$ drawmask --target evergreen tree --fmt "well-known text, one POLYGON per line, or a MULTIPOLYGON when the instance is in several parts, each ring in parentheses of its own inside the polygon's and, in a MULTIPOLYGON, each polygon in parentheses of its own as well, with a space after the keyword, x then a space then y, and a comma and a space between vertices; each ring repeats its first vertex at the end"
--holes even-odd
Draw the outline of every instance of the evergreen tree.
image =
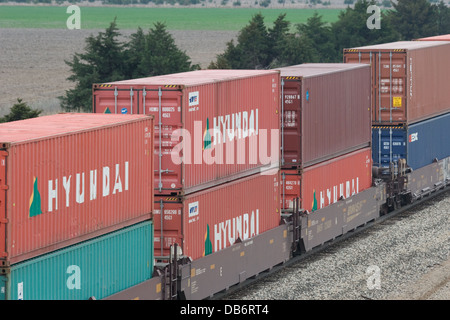
POLYGON ((267 29, 264 22, 263 14, 259 13, 252 17, 248 25, 241 29, 238 36, 236 45, 233 40, 228 42, 225 52, 217 56, 216 62, 211 62, 208 68, 223 68, 246 69, 265 69, 270 68, 280 63, 280 56, 284 49, 284 42, 288 36, 289 22, 285 21, 285 14, 280 14, 271 29, 267 29))
POLYGON ((189 71, 199 69, 199 65, 191 65, 190 58, 176 46, 175 41, 171 35, 166 29, 165 24, 158 22, 154 24, 154 28, 151 29, 146 37, 145 50, 142 57, 140 68, 142 75, 151 76, 181 72, 189 71))
POLYGON ((67 111, 79 110, 90 111, 92 107, 92 84, 97 83, 103 83, 126 79, 159 75, 199 69, 199 65, 191 65, 190 58, 176 46, 174 40, 163 23, 157 22, 147 35, 141 28, 131 35, 128 42, 123 43, 118 41, 119 34, 115 19, 107 29, 96 36, 91 36, 86 39, 85 53, 75 53, 72 60, 65 62, 71 67, 72 75, 67 79, 76 83, 75 88, 67 91, 65 97, 60 97, 61 105, 67 111))
POLYGON ((130 40, 126 45, 124 54, 126 63, 126 67, 125 74, 131 78, 137 78, 142 77, 147 75, 147 72, 145 72, 145 68, 142 63, 143 57, 145 54, 147 45, 147 41, 146 36, 143 30, 139 27, 136 32, 130 35, 130 40))
POLYGON ((249 24, 240 31, 238 38, 238 44, 236 48, 240 56, 238 60, 234 60, 232 67, 240 69, 262 69, 267 67, 270 62, 269 45, 268 33, 264 21, 263 14, 259 13, 254 15, 249 24))
POLYGON ((412 40, 423 37, 431 36, 436 34, 438 30, 435 19, 436 17, 434 9, 428 0, 398 0, 397 3, 391 2, 395 10, 389 10, 386 16, 388 23, 398 31, 402 40, 412 40))
POLYGON ((449 34, 450 32, 450 8, 446 6, 444 2, 441 0, 438 4, 432 5, 433 11, 434 9, 434 20, 436 24, 436 35, 449 34))
POLYGON ((22 103, 22 99, 18 98, 16 103, 11 107, 10 112, 10 113, 0 118, 0 123, 7 122, 15 121, 38 117, 41 114, 42 110, 32 109, 27 103, 23 102, 22 103))
POLYGON ((331 30, 334 36, 336 58, 335 62, 342 62, 343 49, 374 44, 393 42, 399 40, 399 35, 392 26, 391 24, 386 21, 386 16, 381 12, 381 29, 369 29, 367 26, 367 20, 372 15, 367 12, 367 8, 371 5, 377 5, 374 0, 369 1, 365 0, 359 0, 355 3, 354 8, 347 7, 347 9, 339 14, 339 20, 332 24, 331 30))
POLYGON ((310 40, 310 42, 318 55, 317 60, 324 63, 329 62, 337 62, 334 46, 334 41, 333 34, 329 25, 322 20, 322 15, 321 17, 316 11, 311 18, 308 18, 306 23, 297 25, 298 33, 299 31, 300 36, 305 37, 310 40))
POLYGON ((290 34, 289 33, 290 26, 290 22, 286 21, 285 18, 286 14, 280 14, 274 23, 273 27, 268 29, 268 38, 270 46, 269 57, 271 67, 279 66, 284 64, 284 58, 283 53, 285 50, 286 43, 289 41, 290 34))
POLYGON ((75 88, 66 91, 66 96, 60 97, 61 105, 67 111, 79 110, 90 111, 92 108, 92 84, 97 83, 114 81, 123 79, 124 63, 122 50, 123 44, 119 43, 117 39, 120 34, 116 25, 115 18, 105 32, 101 32, 96 36, 91 35, 86 40, 86 44, 85 53, 75 53, 73 57, 72 61, 64 61, 71 67, 72 75, 67 79, 76 83, 75 88))
POLYGON ((295 65, 305 63, 314 63, 319 62, 318 57, 318 52, 316 51, 314 43, 307 36, 295 34, 290 34, 285 37, 285 44, 278 57, 276 67, 295 65))

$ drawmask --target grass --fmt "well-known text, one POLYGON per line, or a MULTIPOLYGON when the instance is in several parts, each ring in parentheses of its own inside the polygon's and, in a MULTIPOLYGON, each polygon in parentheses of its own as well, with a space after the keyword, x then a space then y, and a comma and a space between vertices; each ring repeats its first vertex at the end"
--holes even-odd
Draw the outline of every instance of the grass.
MULTIPOLYGON (((81 29, 106 29, 116 16, 118 29, 128 29, 135 30, 140 26, 145 30, 153 26, 154 22, 165 22, 168 30, 223 30, 238 31, 246 25, 254 14, 261 12, 264 16, 267 26, 271 26, 280 13, 286 13, 286 20, 293 24, 303 23, 316 12, 323 16, 323 20, 329 22, 337 21, 340 9, 277 9, 225 8, 165 8, 109 7, 86 7, 80 6, 81 12, 81 29)), ((72 12, 66 14, 67 6, 0 6, 0 28, 41 28, 62 29, 67 28, 66 23, 72 12)))

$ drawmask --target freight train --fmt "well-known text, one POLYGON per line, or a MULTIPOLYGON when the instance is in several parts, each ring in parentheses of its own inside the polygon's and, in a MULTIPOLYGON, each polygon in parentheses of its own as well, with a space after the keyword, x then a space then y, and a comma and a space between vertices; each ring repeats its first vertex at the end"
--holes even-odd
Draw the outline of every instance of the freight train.
POLYGON ((450 151, 446 139, 446 122, 450 113, 448 86, 450 42, 426 40, 347 49, 342 64, 306 64, 270 70, 205 70, 93 85, 93 114, 54 115, 0 126, 2 144, 0 180, 2 184, 1 236, 5 245, 1 249, 0 297, 8 299, 86 299, 197 300, 209 298, 362 226, 389 212, 450 186, 450 151))

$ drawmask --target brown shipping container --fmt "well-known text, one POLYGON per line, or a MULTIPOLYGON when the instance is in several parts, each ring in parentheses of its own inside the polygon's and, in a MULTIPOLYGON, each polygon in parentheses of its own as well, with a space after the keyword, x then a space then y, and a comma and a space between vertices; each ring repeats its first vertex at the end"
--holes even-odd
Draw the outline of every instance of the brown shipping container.
POLYGON ((155 115, 155 194, 167 195, 188 194, 214 185, 259 172, 262 167, 279 166, 279 131, 280 127, 279 106, 279 72, 263 70, 199 70, 197 71, 93 85, 93 111, 97 113, 141 113, 155 115), (185 144, 180 143, 180 133, 185 144))
POLYGON ((155 228, 155 256, 168 255, 170 246, 176 242, 181 246, 183 254, 195 259, 223 249, 233 244, 237 238, 244 240, 278 226, 281 220, 279 171, 276 169, 249 176, 202 191, 179 197, 155 196, 154 224, 155 228), (161 210, 163 214, 163 224, 161 227, 161 210), (163 250, 161 253, 161 244, 163 244, 163 250))
POLYGON ((450 90, 448 90, 448 84, 450 80, 450 64, 448 63, 450 55, 450 42, 440 41, 401 41, 397 42, 348 49, 344 49, 344 63, 369 63, 372 67, 372 124, 377 125, 398 125, 414 123, 450 111, 450 90))
POLYGON ((282 170, 281 175, 281 179, 283 187, 282 194, 283 210, 292 207, 294 198, 300 198, 300 207, 311 212, 322 209, 339 200, 341 196, 347 198, 371 187, 372 183, 372 161, 371 157, 372 153, 371 148, 365 148, 326 161, 307 168, 300 174, 295 170, 282 170))
POLYGON ((282 167, 287 168, 299 166, 306 167, 351 151, 369 146, 371 139, 371 115, 370 111, 371 77, 371 71, 369 65, 355 64, 319 63, 315 64, 303 64, 279 69, 284 86, 281 90, 283 95, 282 107, 283 111, 282 146, 281 158, 284 163, 282 167))
POLYGON ((0 264, 6 266, 101 235, 138 222, 151 219, 154 205, 153 192, 153 117, 138 115, 130 116, 90 114, 76 114, 66 113, 0 124, 0 204, 0 264))

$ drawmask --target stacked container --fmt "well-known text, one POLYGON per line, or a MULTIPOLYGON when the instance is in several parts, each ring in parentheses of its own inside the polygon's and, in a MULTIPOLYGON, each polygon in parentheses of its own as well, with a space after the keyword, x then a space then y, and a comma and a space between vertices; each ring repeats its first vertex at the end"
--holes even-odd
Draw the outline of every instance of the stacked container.
POLYGON ((434 36, 423 38, 417 39, 417 41, 450 41, 450 34, 445 34, 447 35, 442 35, 434 36))
POLYGON ((281 156, 282 166, 281 177, 283 184, 282 202, 284 210, 290 207, 293 199, 299 197, 301 207, 311 212, 325 207, 335 202, 342 197, 346 198, 371 186, 371 169, 370 148, 371 138, 370 125, 371 121, 370 104, 370 67, 359 64, 322 64, 303 64, 280 69, 282 81, 282 147, 281 156))
POLYGON ((155 148, 154 152, 155 170, 155 253, 162 256, 167 255, 171 244, 178 243, 185 254, 194 259, 229 246, 237 240, 249 237, 279 225, 280 219, 279 175, 280 111, 280 79, 278 71, 260 70, 200 70, 196 71, 93 85, 93 111, 97 113, 143 113, 155 116, 155 148), (264 198, 255 197, 256 194, 265 194, 264 198))
POLYGON ((3 297, 13 299, 34 299, 87 298, 94 294, 98 298, 118 291, 150 278, 152 270, 153 225, 152 218, 154 204, 153 191, 153 118, 146 116, 130 116, 87 114, 59 114, 0 124, 0 220, 0 242, 1 284, 3 297), (140 271, 130 278, 124 277, 115 281, 105 281, 101 286, 95 281, 96 275, 112 278, 119 274, 125 275, 128 264, 136 263, 140 271), (104 263, 104 261, 120 260, 128 260, 126 264, 104 263), (136 243, 142 243, 148 249, 141 252, 136 243), (113 249, 119 241, 123 248, 113 249), (104 249, 109 242, 111 251, 104 249))
POLYGON ((442 140, 446 133, 450 118, 444 115, 450 111, 450 92, 448 88, 450 69, 448 58, 450 54, 450 42, 427 39, 431 41, 403 41, 348 49, 344 49, 344 63, 363 63, 370 64, 372 69, 372 92, 373 158, 375 166, 388 167, 391 162, 395 163, 400 158, 406 159, 408 165, 414 169, 430 164, 435 158, 440 159, 450 156, 450 149, 442 140))

